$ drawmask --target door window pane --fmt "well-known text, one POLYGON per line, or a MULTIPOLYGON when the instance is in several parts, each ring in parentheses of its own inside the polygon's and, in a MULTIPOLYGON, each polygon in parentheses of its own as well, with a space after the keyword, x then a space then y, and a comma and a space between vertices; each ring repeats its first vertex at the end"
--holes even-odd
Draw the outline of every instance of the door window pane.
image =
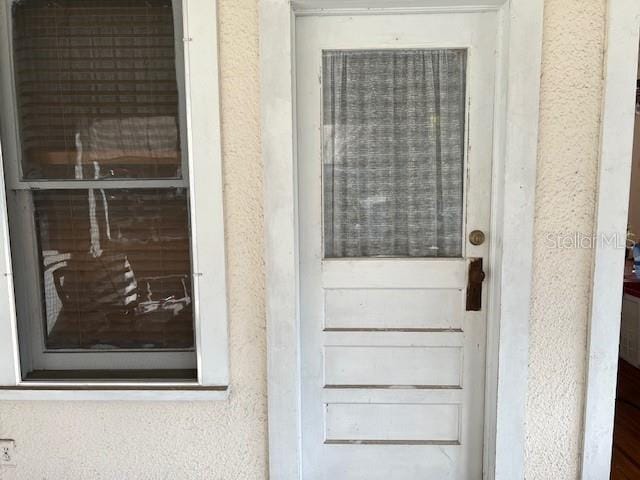
POLYGON ((193 332, 190 255, 187 196, 185 189, 84 189, 80 190, 46 190, 33 192, 33 198, 43 292, 44 328, 47 348, 115 349, 122 348, 148 349, 193 347, 193 332))
POLYGON ((460 257, 462 252, 465 128, 466 71, 466 50, 443 49, 439 50, 375 50, 323 51, 323 188, 325 257, 460 257))
POLYGON ((29 179, 174 178, 182 176, 179 125, 179 109, 173 10, 171 0, 21 0, 13 3, 13 54, 21 141, 23 177, 29 179))

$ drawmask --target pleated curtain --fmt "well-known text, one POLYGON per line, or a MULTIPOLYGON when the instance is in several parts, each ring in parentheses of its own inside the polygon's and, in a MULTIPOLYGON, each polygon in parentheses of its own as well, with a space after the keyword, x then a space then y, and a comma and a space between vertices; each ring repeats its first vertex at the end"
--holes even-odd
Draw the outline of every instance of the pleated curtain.
POLYGON ((325 257, 456 257, 461 255, 463 216, 466 74, 466 51, 455 49, 422 50, 323 51, 323 188, 325 257))

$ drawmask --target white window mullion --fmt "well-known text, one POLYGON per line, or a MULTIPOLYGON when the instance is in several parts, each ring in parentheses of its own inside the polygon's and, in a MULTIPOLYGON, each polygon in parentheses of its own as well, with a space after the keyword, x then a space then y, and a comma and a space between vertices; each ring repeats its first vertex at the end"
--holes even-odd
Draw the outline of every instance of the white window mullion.
POLYGON ((11 189, 14 190, 37 190, 90 189, 151 189, 174 188, 183 188, 188 186, 188 181, 184 179, 104 179, 100 180, 53 180, 21 181, 16 183, 11 189))

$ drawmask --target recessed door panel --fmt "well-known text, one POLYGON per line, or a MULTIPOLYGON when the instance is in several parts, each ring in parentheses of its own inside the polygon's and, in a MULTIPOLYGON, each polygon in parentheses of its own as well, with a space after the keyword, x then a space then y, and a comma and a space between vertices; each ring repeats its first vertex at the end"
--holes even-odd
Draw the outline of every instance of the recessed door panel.
POLYGON ((325 330, 422 330, 461 329, 463 313, 460 307, 462 303, 462 289, 404 289, 400 288, 382 289, 325 289, 325 330))
POLYGON ((326 408, 326 443, 336 445, 340 444, 365 443, 373 445, 381 443, 415 445, 451 445, 459 442, 459 407, 454 404, 441 405, 437 404, 390 404, 368 403, 347 403, 343 404, 328 404, 326 408))

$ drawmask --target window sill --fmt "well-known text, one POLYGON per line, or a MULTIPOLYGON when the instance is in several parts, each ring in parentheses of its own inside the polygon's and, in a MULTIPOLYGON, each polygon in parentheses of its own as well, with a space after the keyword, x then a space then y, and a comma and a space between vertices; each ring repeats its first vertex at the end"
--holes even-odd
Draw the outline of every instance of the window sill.
POLYGON ((229 396, 229 388, 225 386, 219 387, 205 387, 195 383, 106 383, 44 382, 23 382, 16 386, 6 387, 0 387, 0 400, 13 401, 136 401, 218 401, 227 400, 229 396))

